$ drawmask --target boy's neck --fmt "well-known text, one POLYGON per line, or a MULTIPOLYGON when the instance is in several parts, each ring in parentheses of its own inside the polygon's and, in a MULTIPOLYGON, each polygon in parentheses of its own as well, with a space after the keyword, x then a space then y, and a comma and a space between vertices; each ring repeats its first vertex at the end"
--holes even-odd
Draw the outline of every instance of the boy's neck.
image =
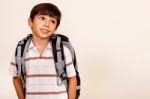
POLYGON ((33 45, 36 46, 37 49, 40 54, 40 58, 41 57, 43 52, 44 52, 44 48, 45 49, 49 42, 49 38, 45 39, 40 38, 33 35, 33 40, 32 38, 33 42, 33 45))
POLYGON ((40 38, 34 35, 33 36, 33 42, 34 46, 39 47, 37 48, 42 47, 44 47, 44 49, 47 45, 49 41, 49 38, 45 39, 40 38))

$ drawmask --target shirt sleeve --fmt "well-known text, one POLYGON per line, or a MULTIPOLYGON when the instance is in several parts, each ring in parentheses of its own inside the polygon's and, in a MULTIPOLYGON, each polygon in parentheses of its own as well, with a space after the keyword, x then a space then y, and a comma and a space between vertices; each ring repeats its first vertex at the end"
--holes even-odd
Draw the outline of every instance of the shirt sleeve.
POLYGON ((8 73, 13 77, 17 76, 17 71, 15 58, 15 52, 14 52, 10 60, 10 64, 8 73))
POLYGON ((71 77, 76 76, 75 68, 74 67, 71 54, 70 50, 66 47, 64 45, 64 51, 65 61, 66 67, 67 77, 71 77))

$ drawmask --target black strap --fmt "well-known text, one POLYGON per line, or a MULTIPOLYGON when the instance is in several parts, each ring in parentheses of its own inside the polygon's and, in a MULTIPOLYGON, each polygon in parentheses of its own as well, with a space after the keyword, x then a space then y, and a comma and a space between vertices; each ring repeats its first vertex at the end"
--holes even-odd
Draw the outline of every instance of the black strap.
MULTIPOLYGON (((66 70, 64 66, 63 70, 61 69, 62 72, 60 72, 58 68, 59 68, 61 67, 57 67, 57 63, 59 63, 58 60, 57 53, 60 51, 61 51, 61 59, 63 62, 65 58, 64 55, 64 51, 62 41, 66 39, 67 38, 63 38, 63 36, 59 34, 54 34, 53 36, 52 34, 50 41, 51 39, 53 53, 55 65, 56 65, 55 68, 58 75, 61 79, 62 81, 66 79, 67 77, 66 70), (56 43, 57 45, 57 38, 60 37, 61 37, 60 46, 59 45, 60 49, 60 50, 57 50, 56 46, 57 47, 56 43)), ((66 65, 64 63, 61 65, 66 65)))

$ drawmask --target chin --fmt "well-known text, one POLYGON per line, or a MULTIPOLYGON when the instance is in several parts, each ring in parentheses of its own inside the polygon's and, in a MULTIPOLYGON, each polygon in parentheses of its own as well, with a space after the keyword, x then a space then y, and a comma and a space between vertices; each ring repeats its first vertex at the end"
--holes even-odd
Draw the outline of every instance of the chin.
POLYGON ((47 39, 53 34, 49 34, 45 35, 41 35, 40 37, 43 39, 47 39))

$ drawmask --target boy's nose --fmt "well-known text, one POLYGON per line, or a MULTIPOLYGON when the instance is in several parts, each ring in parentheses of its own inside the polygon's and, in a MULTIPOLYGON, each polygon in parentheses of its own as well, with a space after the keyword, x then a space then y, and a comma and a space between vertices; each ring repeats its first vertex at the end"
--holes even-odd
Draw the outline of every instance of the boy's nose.
POLYGON ((50 24, 49 21, 45 21, 45 25, 44 23, 45 26, 49 27, 50 24))

